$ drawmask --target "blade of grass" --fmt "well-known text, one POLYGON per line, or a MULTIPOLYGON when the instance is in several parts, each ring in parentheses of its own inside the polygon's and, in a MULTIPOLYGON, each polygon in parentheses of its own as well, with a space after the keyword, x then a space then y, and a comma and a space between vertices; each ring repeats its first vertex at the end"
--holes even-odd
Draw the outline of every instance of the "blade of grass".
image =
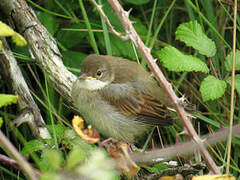
POLYGON ((91 29, 92 29, 91 26, 91 25, 88 18, 84 5, 82 0, 79 0, 79 3, 82 13, 85 23, 88 29, 90 39, 90 43, 93 49, 96 54, 99 54, 99 52, 96 41, 94 35, 94 34, 91 29))
POLYGON ((0 166, 0 169, 1 171, 6 173, 7 174, 8 174, 13 177, 19 180, 24 180, 24 179, 15 174, 13 173, 15 172, 12 172, 8 169, 2 166, 0 166))
POLYGON ((35 7, 45 12, 53 15, 56 16, 68 19, 72 19, 73 18, 57 13, 56 13, 42 7, 30 0, 26 0, 35 7))
POLYGON ((45 85, 47 100, 48 106, 48 110, 50 118, 50 119, 52 126, 53 131, 53 135, 55 146, 56 149, 60 148, 58 147, 58 143, 57 139, 56 130, 54 125, 55 125, 52 113, 50 101, 49 89, 48 84, 48 80, 46 75, 44 71, 44 77, 45 85))
MULTIPOLYGON (((109 36, 109 34, 106 23, 103 17, 100 15, 102 25, 103 29, 104 38, 107 52, 108 55, 112 55, 112 51, 111 44, 109 36)), ((99 5, 103 5, 102 4, 101 0, 99 0, 98 3, 99 5)))
POLYGON ((154 34, 151 43, 150 41, 150 46, 149 46, 151 50, 155 42, 160 31, 162 26, 166 19, 166 18, 168 15, 170 11, 174 5, 176 1, 177 0, 173 0, 168 9, 165 13, 164 16, 158 26, 154 34))

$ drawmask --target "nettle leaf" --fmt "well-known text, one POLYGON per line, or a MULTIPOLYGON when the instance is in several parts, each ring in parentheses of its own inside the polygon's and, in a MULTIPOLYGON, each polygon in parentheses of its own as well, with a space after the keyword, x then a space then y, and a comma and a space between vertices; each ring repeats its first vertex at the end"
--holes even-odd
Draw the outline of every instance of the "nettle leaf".
MULTIPOLYGON (((234 84, 235 88, 240 95, 240 74, 236 74, 238 75, 235 75, 235 83, 234 84)), ((232 77, 228 77, 226 80, 226 82, 230 84, 231 86, 232 84, 232 77)))
POLYGON ((214 42, 206 36, 201 27, 200 24, 197 23, 197 21, 190 21, 192 22, 185 23, 180 25, 177 29, 175 35, 176 33, 176 39, 186 43, 187 46, 190 46, 199 51, 200 54, 205 55, 209 57, 213 57, 215 55, 216 51, 216 47, 214 42))
POLYGON ((196 57, 189 55, 185 55, 175 48, 171 46, 168 46, 164 48, 157 52, 157 54, 161 62, 163 63, 164 67, 168 68, 168 70, 178 72, 186 71, 189 72, 194 71, 198 71, 206 73, 210 71, 209 70, 207 66, 203 61, 196 57))
POLYGON ((218 79, 213 76, 207 76, 202 82, 200 86, 200 91, 202 95, 203 101, 214 100, 221 97, 224 93, 226 88, 226 84, 225 81, 221 80, 218 79))
MULTIPOLYGON (((233 52, 232 52, 228 54, 225 60, 225 66, 227 70, 227 71, 231 72, 232 70, 232 62, 233 62, 232 60, 233 56, 233 52)), ((236 50, 235 61, 235 70, 240 70, 240 50, 236 50)))
POLYGON ((0 109, 2 106, 6 106, 11 104, 14 103, 16 104, 18 99, 18 96, 7 94, 0 94, 0 109))

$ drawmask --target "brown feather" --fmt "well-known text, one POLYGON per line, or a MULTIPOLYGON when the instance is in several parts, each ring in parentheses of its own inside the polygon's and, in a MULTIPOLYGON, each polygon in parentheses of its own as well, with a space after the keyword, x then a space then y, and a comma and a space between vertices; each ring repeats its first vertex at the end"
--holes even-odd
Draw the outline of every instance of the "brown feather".
POLYGON ((147 124, 163 126, 167 125, 171 125, 173 123, 171 118, 170 113, 166 106, 164 105, 158 100, 152 96, 147 94, 140 93, 136 93, 132 96, 129 96, 125 98, 121 98, 113 100, 114 99, 109 99, 105 97, 108 102, 112 105, 119 111, 125 115, 131 117, 129 116, 135 117, 135 121, 140 121, 147 124))

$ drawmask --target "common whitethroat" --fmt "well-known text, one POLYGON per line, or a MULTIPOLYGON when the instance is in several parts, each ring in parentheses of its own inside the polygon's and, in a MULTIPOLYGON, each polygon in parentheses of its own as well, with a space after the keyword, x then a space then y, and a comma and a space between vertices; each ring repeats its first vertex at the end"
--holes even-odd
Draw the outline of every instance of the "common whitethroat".
POLYGON ((132 61, 123 58, 104 55, 90 55, 83 60, 81 68, 82 75, 74 82, 72 90, 72 98, 75 106, 87 123, 92 125, 98 132, 107 137, 112 137, 116 139, 131 143, 134 143, 152 129, 153 126, 161 126, 172 125, 173 122, 170 115, 170 111, 168 108, 173 106, 166 94, 151 75, 151 73, 147 72, 142 66, 132 61))

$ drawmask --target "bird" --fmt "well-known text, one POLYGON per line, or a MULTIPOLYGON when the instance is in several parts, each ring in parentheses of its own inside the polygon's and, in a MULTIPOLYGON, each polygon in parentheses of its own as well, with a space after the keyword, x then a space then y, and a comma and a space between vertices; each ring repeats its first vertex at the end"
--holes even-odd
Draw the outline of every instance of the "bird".
POLYGON ((73 103, 78 112, 82 115, 84 120, 105 137, 112 138, 129 143, 135 143, 146 136, 151 131, 154 126, 169 126, 173 124, 173 122, 169 108, 173 108, 173 104, 170 100, 167 95, 151 74, 140 65, 133 61, 124 58, 107 55, 103 55, 91 54, 82 61, 81 70, 81 74, 73 84, 72 89, 72 97, 73 103))

